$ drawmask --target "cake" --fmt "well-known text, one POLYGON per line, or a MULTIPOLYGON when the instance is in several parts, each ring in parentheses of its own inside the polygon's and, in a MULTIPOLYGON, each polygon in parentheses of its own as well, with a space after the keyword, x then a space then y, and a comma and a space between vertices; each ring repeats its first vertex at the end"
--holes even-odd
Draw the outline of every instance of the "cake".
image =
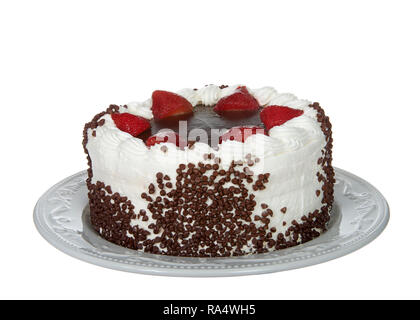
POLYGON ((332 165, 332 141, 330 121, 319 104, 299 99, 291 94, 278 93, 272 86, 254 89, 241 85, 229 86, 208 85, 200 89, 185 89, 175 93, 156 89, 145 102, 134 102, 123 105, 111 105, 85 125, 83 144, 88 160, 87 183, 91 224, 101 237, 115 244, 148 253, 176 256, 197 257, 223 257, 270 252, 304 243, 318 237, 327 227, 333 203, 334 171, 332 165))

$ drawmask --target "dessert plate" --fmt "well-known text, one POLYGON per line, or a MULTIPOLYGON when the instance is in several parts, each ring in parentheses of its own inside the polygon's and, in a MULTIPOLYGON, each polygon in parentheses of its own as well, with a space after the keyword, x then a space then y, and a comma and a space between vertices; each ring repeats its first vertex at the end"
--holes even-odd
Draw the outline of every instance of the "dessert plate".
POLYGON ((335 201, 331 218, 327 231, 317 238, 304 244, 289 248, 268 253, 226 258, 194 258, 163 256, 140 252, 115 245, 101 238, 90 224, 86 182, 87 175, 85 170, 67 178, 50 188, 39 200, 34 210, 34 222, 39 232, 50 244, 67 254, 84 261, 108 268, 137 273, 156 275, 193 277, 234 276, 268 273, 304 267, 320 263, 346 255, 366 245, 377 237, 385 228, 389 219, 389 209, 386 201, 379 191, 362 179, 341 169, 335 168, 336 175, 335 194, 335 201))

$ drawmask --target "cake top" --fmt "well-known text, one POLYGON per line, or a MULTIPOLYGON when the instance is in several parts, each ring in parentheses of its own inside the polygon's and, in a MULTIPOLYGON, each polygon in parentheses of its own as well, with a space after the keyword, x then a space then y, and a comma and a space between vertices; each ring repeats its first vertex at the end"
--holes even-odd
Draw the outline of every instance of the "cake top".
POLYGON ((309 101, 299 99, 290 93, 279 93, 272 87, 253 89, 241 85, 224 86, 209 85, 199 89, 184 89, 174 93, 159 90, 154 92, 150 98, 143 102, 132 102, 122 106, 112 105, 106 111, 99 114, 85 126, 84 145, 96 145, 95 150, 100 150, 105 155, 109 149, 109 157, 119 154, 143 154, 147 159, 159 158, 176 159, 184 161, 199 161, 207 154, 224 155, 225 161, 239 160, 249 153, 262 157, 303 149, 302 156, 312 151, 311 145, 318 141, 325 143, 325 137, 317 117, 317 111, 309 101))
POLYGON ((226 141, 232 141, 245 142, 250 136, 259 134, 269 136, 272 128, 278 127, 293 119, 304 115, 305 111, 308 115, 314 117, 313 112, 304 109, 309 103, 304 100, 299 100, 291 94, 278 94, 273 88, 267 87, 255 90, 251 90, 245 86, 222 86, 208 85, 201 89, 184 89, 177 93, 160 90, 153 91, 152 98, 142 103, 133 102, 111 111, 111 117, 116 127, 120 130, 142 140, 148 147, 163 143, 172 143, 181 148, 192 145, 196 142, 206 143, 217 150, 218 145, 226 141))

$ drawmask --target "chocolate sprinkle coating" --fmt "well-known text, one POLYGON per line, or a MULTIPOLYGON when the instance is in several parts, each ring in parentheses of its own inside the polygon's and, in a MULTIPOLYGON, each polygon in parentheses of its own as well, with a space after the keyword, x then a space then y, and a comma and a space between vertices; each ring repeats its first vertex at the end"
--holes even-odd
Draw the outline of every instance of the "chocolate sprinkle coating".
MULTIPOLYGON (((261 204, 261 215, 256 215, 255 193, 265 189, 265 185, 270 181, 270 173, 254 176, 249 167, 258 162, 257 158, 251 161, 249 156, 241 163, 232 163, 227 171, 219 167, 220 159, 208 154, 205 164, 180 164, 177 170, 176 181, 172 181, 169 175, 159 172, 149 186, 148 193, 142 193, 139 197, 147 201, 147 210, 137 210, 128 198, 117 193, 113 193, 111 187, 101 182, 92 183, 92 164, 86 146, 88 139, 87 131, 105 124, 102 115, 119 112, 119 106, 112 105, 105 111, 95 116, 92 121, 85 125, 83 136, 83 145, 88 161, 88 177, 87 182, 91 222, 95 230, 106 240, 125 247, 155 254, 196 257, 223 257, 266 252, 275 249, 287 248, 316 238, 325 230, 330 217, 330 211, 333 203, 334 171, 332 165, 332 146, 331 125, 328 118, 317 102, 309 106, 317 110, 317 118, 326 139, 326 146, 319 161, 324 173, 318 172, 317 177, 322 184, 323 195, 321 208, 301 217, 301 223, 294 220, 284 234, 280 232, 273 238, 276 228, 270 225, 270 219, 274 214, 268 203, 261 204), (133 218, 148 223, 146 229, 131 224, 133 218)), ((280 211, 285 214, 287 209, 283 207, 280 211)))

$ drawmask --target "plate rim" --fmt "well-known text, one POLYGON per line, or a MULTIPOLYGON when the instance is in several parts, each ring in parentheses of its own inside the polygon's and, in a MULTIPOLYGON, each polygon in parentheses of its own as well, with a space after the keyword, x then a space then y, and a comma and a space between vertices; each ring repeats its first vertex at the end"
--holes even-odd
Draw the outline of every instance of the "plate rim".
MULTIPOLYGON (((92 254, 88 254, 80 250, 75 246, 73 247, 68 245, 66 240, 62 239, 47 226, 45 222, 41 220, 40 206, 50 193, 66 182, 70 181, 78 176, 86 174, 86 170, 81 171, 59 181, 44 192, 35 205, 33 213, 33 221, 38 231, 45 240, 57 249, 77 259, 99 266, 121 271, 150 275, 185 277, 225 277, 264 274, 296 269, 323 263, 349 254, 365 246, 377 238, 384 230, 389 223, 390 215, 389 205, 385 198, 377 188, 367 181, 354 174, 340 168, 334 167, 335 172, 345 177, 355 180, 364 185, 371 193, 375 193, 375 198, 382 206, 381 219, 374 225, 369 233, 364 234, 359 240, 335 250, 306 258, 300 258, 284 263, 271 263, 266 265, 246 267, 233 266, 232 268, 205 269, 207 268, 177 268, 149 266, 139 266, 134 263, 123 263, 117 260, 112 261, 102 256, 92 254)), ((203 258, 211 260, 215 258, 203 258)), ((198 259, 193 257, 189 259, 198 259)))

